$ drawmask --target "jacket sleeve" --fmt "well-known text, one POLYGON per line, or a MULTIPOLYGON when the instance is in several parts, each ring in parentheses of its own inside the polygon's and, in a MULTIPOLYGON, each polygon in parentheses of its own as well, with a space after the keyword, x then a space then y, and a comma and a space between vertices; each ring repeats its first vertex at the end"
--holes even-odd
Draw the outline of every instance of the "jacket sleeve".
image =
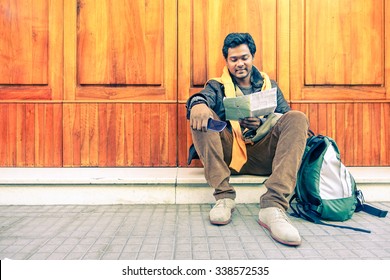
POLYGON ((284 96, 281 90, 275 81, 271 80, 272 87, 277 87, 277 106, 275 110, 276 113, 280 113, 283 114, 291 110, 291 109, 284 96))
POLYGON ((189 119, 192 106, 196 104, 203 103, 207 105, 210 109, 215 110, 216 104, 218 103, 218 99, 222 99, 223 91, 222 85, 216 81, 210 80, 212 81, 207 82, 204 88, 199 92, 193 95, 188 99, 186 103, 187 113, 187 119, 189 119))

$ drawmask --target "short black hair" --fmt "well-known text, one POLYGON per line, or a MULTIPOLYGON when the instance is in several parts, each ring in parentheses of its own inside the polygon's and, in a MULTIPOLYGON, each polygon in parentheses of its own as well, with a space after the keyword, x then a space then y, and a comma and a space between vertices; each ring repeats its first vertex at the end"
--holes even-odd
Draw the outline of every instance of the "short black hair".
POLYGON ((225 59, 227 59, 228 53, 228 49, 230 48, 234 48, 242 44, 246 44, 248 47, 250 51, 252 56, 254 56, 256 52, 256 46, 254 41, 252 37, 249 33, 231 33, 226 36, 222 50, 223 55, 225 59))

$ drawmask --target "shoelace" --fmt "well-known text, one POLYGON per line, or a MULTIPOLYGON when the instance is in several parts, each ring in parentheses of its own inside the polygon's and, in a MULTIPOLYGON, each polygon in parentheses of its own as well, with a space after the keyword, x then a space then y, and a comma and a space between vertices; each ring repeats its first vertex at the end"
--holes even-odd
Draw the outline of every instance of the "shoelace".
POLYGON ((282 219, 288 222, 289 223, 290 223, 289 219, 288 219, 286 214, 285 213, 285 212, 280 209, 278 209, 275 216, 275 219, 282 219))
POLYGON ((219 207, 222 206, 222 207, 226 206, 226 202, 225 199, 220 199, 222 200, 218 200, 215 206, 215 207, 219 207))
POLYGON ((215 208, 220 207, 231 208, 229 207, 228 206, 226 200, 227 199, 221 199, 217 201, 215 207, 215 208))

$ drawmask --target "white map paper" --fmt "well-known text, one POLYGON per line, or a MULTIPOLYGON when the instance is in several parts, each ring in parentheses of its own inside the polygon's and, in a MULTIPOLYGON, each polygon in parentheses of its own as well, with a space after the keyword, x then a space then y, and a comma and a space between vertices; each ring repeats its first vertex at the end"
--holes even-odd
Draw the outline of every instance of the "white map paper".
POLYGON ((277 104, 277 87, 267 90, 247 95, 231 98, 224 98, 223 103, 224 103, 226 118, 228 120, 237 120, 248 117, 258 117, 267 115, 274 112, 276 108, 277 104))

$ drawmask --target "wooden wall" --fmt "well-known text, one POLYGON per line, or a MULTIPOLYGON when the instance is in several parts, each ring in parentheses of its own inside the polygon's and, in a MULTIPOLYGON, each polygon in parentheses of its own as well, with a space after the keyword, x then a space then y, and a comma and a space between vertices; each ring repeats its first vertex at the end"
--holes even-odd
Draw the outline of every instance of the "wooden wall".
POLYGON ((328 135, 336 139, 346 164, 352 166, 390 165, 390 5, 384 0, 312 0, 246 0, 240 1, 218 0, 93 0, 0 0, 0 166, 67 166, 186 166, 187 150, 191 142, 190 132, 185 117, 185 101, 191 94, 200 90, 208 79, 220 75, 224 62, 221 51, 224 37, 230 32, 247 32, 252 33, 258 48, 254 64, 276 80, 293 108, 307 113, 314 132, 328 135))

